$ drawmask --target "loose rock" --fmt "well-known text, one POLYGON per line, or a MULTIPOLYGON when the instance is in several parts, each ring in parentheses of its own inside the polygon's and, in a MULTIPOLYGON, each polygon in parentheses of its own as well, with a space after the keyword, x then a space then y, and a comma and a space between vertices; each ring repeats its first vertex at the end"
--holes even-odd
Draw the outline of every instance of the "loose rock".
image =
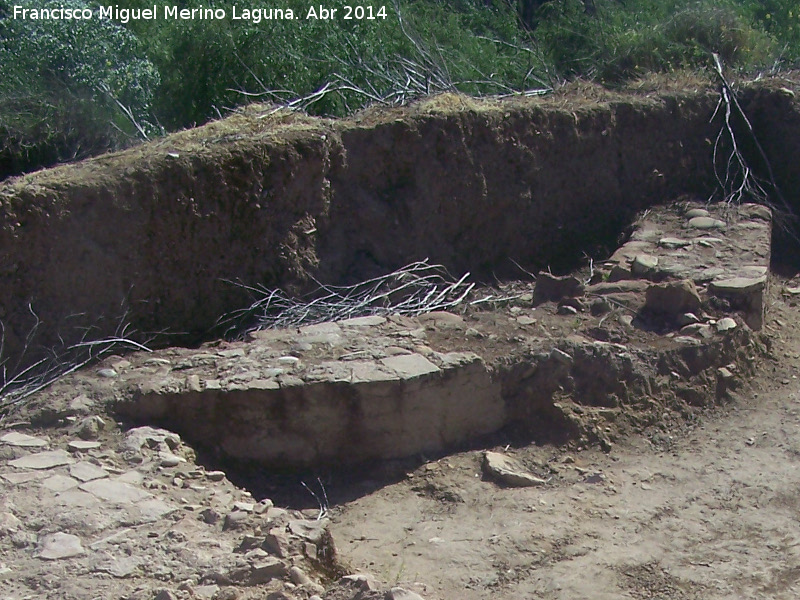
POLYGON ((699 294, 692 280, 681 280, 683 281, 649 285, 646 292, 646 308, 652 312, 676 316, 683 313, 692 313, 699 310, 701 303, 699 294))
POLYGON ((729 317, 725 317, 716 322, 716 328, 718 332, 724 332, 732 330, 736 328, 737 324, 735 320, 729 317))
POLYGON ((537 277, 534 290, 534 300, 536 304, 549 301, 558 301, 566 297, 575 297, 583 295, 585 288, 583 283, 577 278, 573 276, 568 276, 558 277, 546 272, 540 272, 537 277))
POLYGON ((659 261, 658 257, 645 254, 640 254, 636 256, 631 264, 631 274, 638 276, 646 276, 653 272, 657 268, 659 261))
POLYGON ((499 453, 486 451, 484 455, 483 467, 486 474, 502 483, 514 487, 525 487, 542 485, 547 481, 529 473, 515 460, 505 455, 499 453))
POLYGON ((84 554, 85 552, 80 540, 77 536, 60 532, 44 537, 38 557, 47 560, 55 560, 73 557, 84 554))
POLYGON ((422 597, 415 593, 404 589, 400 587, 393 587, 384 596, 385 600, 424 600, 422 597))
POLYGON ((714 229, 720 229, 726 226, 725 222, 711 217, 703 216, 699 216, 690 219, 687 225, 691 228, 703 230, 714 229))

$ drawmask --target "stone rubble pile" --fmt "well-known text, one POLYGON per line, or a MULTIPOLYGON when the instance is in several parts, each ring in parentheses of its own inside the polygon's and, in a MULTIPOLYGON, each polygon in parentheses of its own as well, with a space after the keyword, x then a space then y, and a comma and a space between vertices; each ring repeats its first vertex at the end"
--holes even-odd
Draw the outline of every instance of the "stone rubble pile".
MULTIPOLYGON (((251 598, 290 599, 341 597, 351 582, 347 579, 332 588, 334 596, 325 595, 323 583, 336 569, 335 549, 326 518, 314 519, 303 513, 277 508, 268 498, 257 502, 246 492, 234 487, 221 471, 208 471, 194 463, 194 454, 175 433, 145 425, 119 434, 100 416, 76 418, 66 431, 54 430, 49 438, 11 430, 0 432, 0 483, 4 492, 0 501, 0 546, 3 558, 0 574, 4 600, 36 597, 65 599, 103 596, 142 600, 251 598), (94 590, 84 597, 82 587, 94 590)), ((385 597, 414 598, 389 589, 385 597)), ((378 594, 378 586, 372 580, 370 591, 378 594)))

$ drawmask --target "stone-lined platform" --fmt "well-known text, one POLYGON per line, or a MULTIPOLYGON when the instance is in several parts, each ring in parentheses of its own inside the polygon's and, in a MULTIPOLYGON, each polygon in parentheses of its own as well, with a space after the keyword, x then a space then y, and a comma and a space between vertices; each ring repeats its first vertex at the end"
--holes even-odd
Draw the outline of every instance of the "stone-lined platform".
POLYGON ((246 341, 213 343, 196 350, 175 349, 110 358, 93 370, 68 376, 47 393, 63 405, 110 402, 117 413, 136 422, 158 423, 178 432, 189 441, 221 456, 258 461, 283 469, 328 463, 344 464, 440 451, 513 424, 542 437, 568 436, 608 448, 621 428, 651 424, 671 411, 682 412, 716 400, 752 368, 760 349, 750 330, 761 327, 769 262, 770 210, 756 205, 700 207, 674 206, 650 211, 638 221, 633 237, 588 277, 540 275, 535 290, 523 291, 506 306, 487 311, 465 306, 463 314, 431 313, 412 318, 394 315, 365 317, 286 330, 267 330, 251 334, 246 341))
POLYGON ((629 241, 613 254, 608 263, 611 268, 609 280, 641 278, 657 281, 668 279, 689 279, 699 286, 706 287, 709 294, 729 300, 735 308, 741 309, 746 323, 753 329, 762 329, 764 302, 769 268, 772 215, 771 210, 763 205, 746 204, 738 207, 721 205, 707 209, 695 207, 687 210, 682 214, 658 211, 651 214, 641 222, 629 241))

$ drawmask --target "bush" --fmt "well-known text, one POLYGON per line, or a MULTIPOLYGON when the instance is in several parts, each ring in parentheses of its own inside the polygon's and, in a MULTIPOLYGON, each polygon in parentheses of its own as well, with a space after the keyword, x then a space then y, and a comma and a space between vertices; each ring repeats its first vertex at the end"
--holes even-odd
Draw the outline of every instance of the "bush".
MULTIPOLYGON (((614 83, 655 71, 706 67, 714 51, 729 67, 745 69, 800 60, 800 13, 795 0, 594 0, 590 12, 584 0, 399 0, 386 4, 386 18, 368 21, 276 20, 257 22, 230 19, 235 0, 215 0, 214 7, 226 9, 226 20, 166 20, 107 22, 14 21, 5 17, 11 12, 11 0, 0 1, 0 173, 86 155, 160 132, 204 123, 252 100, 283 103, 302 96, 308 99, 299 106, 314 114, 340 117, 376 100, 398 101, 447 89, 474 94, 502 93, 550 86, 555 79, 580 77, 614 83)), ((27 7, 59 6, 79 7, 92 0, 13 0, 27 7)), ((281 5, 304 17, 309 5, 305 0, 284 0, 281 5)), ((147 8, 151 0, 118 0, 119 8, 147 8)), ((180 7, 208 6, 207 0, 181 0, 180 7)), ((341 10, 345 0, 334 0, 326 6, 341 10)))
MULTIPOLYGON (((124 145, 129 139, 161 132, 152 117, 151 103, 159 78, 154 66, 145 56, 135 36, 119 25, 99 19, 71 22, 5 18, 0 21, 0 148, 0 177, 62 160, 79 158, 124 145)), ((26 8, 48 8, 61 7, 77 9, 87 6, 82 0, 52 2, 40 0, 21 0, 20 5, 26 8)), ((12 10, 7 0, 0 0, 0 13, 9 14, 12 10)))
POLYGON ((749 68, 768 63, 775 52, 773 39, 754 22, 740 3, 704 1, 689 3, 667 0, 657 3, 630 0, 624 3, 610 2, 598 3, 598 16, 594 19, 587 18, 582 9, 583 3, 575 0, 546 5, 547 18, 537 32, 548 49, 557 69, 569 76, 577 75, 595 77, 607 82, 615 82, 640 76, 647 72, 661 72, 689 68, 702 68, 711 64, 711 53, 717 53, 728 67, 749 68))
MULTIPOLYGON (((202 123, 251 100, 284 101, 314 93, 327 83, 337 83, 339 91, 322 96, 307 108, 314 114, 341 116, 357 109, 376 97, 382 98, 409 83, 417 92, 434 91, 448 85, 470 92, 498 92, 521 86, 533 87, 532 75, 543 75, 534 53, 524 47, 513 8, 501 0, 493 4, 475 0, 459 0, 456 5, 428 0, 410 0, 397 6, 386 4, 386 18, 361 21, 275 20, 259 24, 228 19, 216 21, 159 22, 155 32, 152 24, 130 23, 131 29, 141 35, 147 27, 148 57, 157 65, 163 79, 154 104, 162 120, 171 129, 202 123)), ((289 0, 280 5, 304 17, 309 5, 303 0, 289 0)), ((214 6, 226 9, 229 18, 234 0, 222 0, 214 6)), ((343 0, 336 0, 326 6, 342 8, 343 0)), ((187 6, 200 5, 202 0, 192 0, 187 6)))

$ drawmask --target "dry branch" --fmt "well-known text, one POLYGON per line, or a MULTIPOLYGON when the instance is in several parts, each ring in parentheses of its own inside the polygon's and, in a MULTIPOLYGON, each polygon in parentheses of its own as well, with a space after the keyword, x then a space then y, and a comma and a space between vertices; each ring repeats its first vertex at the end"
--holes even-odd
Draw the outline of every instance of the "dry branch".
POLYGON ((36 321, 29 331, 22 350, 13 365, 5 354, 5 325, 0 321, 0 425, 4 421, 12 409, 64 376, 95 362, 104 356, 126 349, 132 349, 151 352, 147 345, 133 339, 134 334, 123 316, 112 336, 100 339, 90 339, 91 327, 85 328, 79 342, 69 345, 63 344, 59 347, 49 349, 44 357, 23 368, 25 358, 32 350, 32 345, 41 322, 30 305, 29 309, 36 321))
POLYGON ((226 328, 225 336, 240 339, 250 332, 263 329, 290 328, 363 316, 395 314, 413 316, 439 310, 452 310, 461 305, 474 305, 509 301, 517 297, 491 294, 484 298, 472 300, 468 299, 476 285, 468 280, 470 274, 466 273, 456 279, 441 265, 429 264, 427 259, 406 266, 390 273, 348 286, 325 285, 318 282, 319 287, 312 293, 299 298, 292 298, 281 290, 243 284, 239 282, 227 282, 245 289, 255 298, 250 306, 222 317, 218 322, 226 328))
POLYGON ((749 119, 739 103, 734 90, 724 75, 721 61, 718 54, 714 53, 713 57, 715 69, 722 86, 719 100, 711 120, 715 118, 723 107, 724 123, 715 141, 713 158, 715 175, 722 191, 724 200, 729 203, 739 203, 748 199, 769 205, 780 217, 795 219, 794 212, 777 185, 770 162, 759 140, 749 119), (745 126, 766 168, 768 179, 767 183, 778 202, 771 201, 768 193, 742 153, 732 122, 734 110, 745 126), (722 141, 727 136, 730 146, 730 152, 725 163, 724 175, 720 175, 718 168, 718 152, 722 141))

